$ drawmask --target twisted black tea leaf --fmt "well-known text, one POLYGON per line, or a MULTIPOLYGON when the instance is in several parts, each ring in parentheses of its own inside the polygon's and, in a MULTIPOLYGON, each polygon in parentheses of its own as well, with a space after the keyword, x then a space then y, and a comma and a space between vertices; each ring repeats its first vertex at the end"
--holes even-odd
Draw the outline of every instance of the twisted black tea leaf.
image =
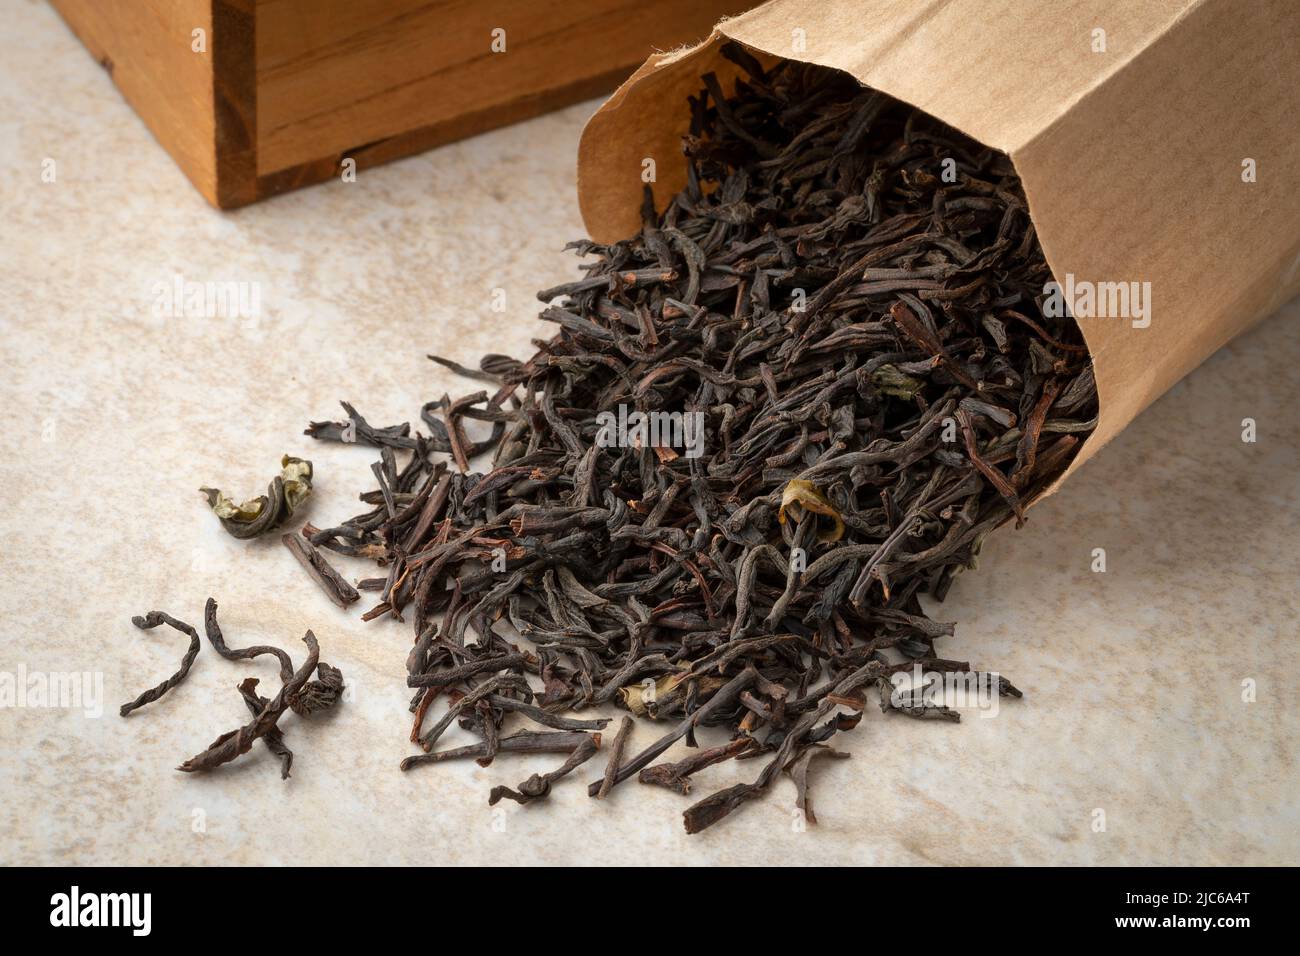
MULTIPOLYGON (((403 761, 403 768, 467 755, 486 762, 504 751, 569 753, 561 769, 491 796, 535 801, 599 744, 578 731, 500 733, 510 713, 561 729, 564 711, 611 703, 674 729, 589 785, 600 796, 632 776, 687 794, 698 771, 724 759, 766 758, 757 778, 706 797, 684 812, 687 830, 700 831, 760 794, 782 772, 790 774, 812 823, 807 769, 831 737, 861 721, 868 690, 892 697, 891 677, 919 662, 930 671, 966 671, 969 665, 940 658, 934 645, 954 629, 927 617, 919 595, 941 599, 992 529, 1014 519, 1060 475, 1094 425, 1098 401, 1088 353, 1073 322, 1044 315, 1040 302, 1050 274, 1009 159, 834 71, 788 62, 767 70, 736 46, 725 52, 745 73, 729 98, 712 75, 690 105, 686 186, 659 213, 647 191, 641 231, 622 242, 573 244, 594 258, 583 279, 543 292, 543 317, 560 328, 526 363, 489 355, 475 372, 439 358, 446 367, 496 385, 496 390, 424 405, 429 439, 404 426, 374 429, 349 407, 350 436, 383 449, 370 511, 332 529, 304 528, 312 544, 386 565, 379 603, 366 617, 410 618, 416 639, 407 664, 416 739, 427 753, 403 761), (680 739, 691 745, 704 725, 725 728, 733 741, 677 763, 650 765, 680 739), (469 747, 428 752, 453 719, 482 739, 469 747), (425 716, 439 694, 450 700, 449 716, 425 734, 425 716), (492 424, 492 437, 475 444, 465 433, 467 419, 492 424), (469 474, 469 459, 494 448, 490 470, 469 474), (451 454, 456 472, 430 460, 435 451, 451 454), (507 625, 530 646, 512 644, 507 625)), ((957 712, 914 695, 885 708, 911 717, 954 719, 957 712)), ((347 424, 316 423, 311 433, 339 440, 347 424)))
POLYGON ((125 717, 135 710, 159 699, 185 679, 200 649, 201 643, 195 628, 160 611, 150 611, 146 615, 132 617, 132 624, 143 630, 151 629, 165 623, 172 628, 186 634, 190 638, 187 650, 177 671, 158 685, 143 692, 134 700, 120 706, 119 715, 125 717))

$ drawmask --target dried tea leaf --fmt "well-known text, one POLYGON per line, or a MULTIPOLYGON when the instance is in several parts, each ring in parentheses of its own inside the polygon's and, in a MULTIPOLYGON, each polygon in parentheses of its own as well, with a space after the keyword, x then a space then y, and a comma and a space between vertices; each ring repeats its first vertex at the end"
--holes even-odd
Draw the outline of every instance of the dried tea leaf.
POLYGON ((119 712, 121 717, 125 717, 135 710, 159 699, 171 689, 184 681, 199 651, 201 643, 195 628, 160 611, 150 611, 146 615, 132 617, 132 623, 138 628, 147 630, 165 624, 189 636, 190 642, 187 650, 177 671, 158 685, 143 692, 132 701, 121 706, 119 712))
POLYGON ((834 526, 831 530, 819 530, 817 540, 823 543, 834 543, 843 536, 845 528, 842 517, 823 493, 811 481, 795 479, 788 482, 783 492, 777 518, 783 525, 787 522, 787 509, 792 519, 797 523, 805 512, 818 514, 832 519, 834 526))
POLYGON ((891 364, 886 364, 875 370, 871 375, 872 382, 884 395, 911 400, 924 389, 926 383, 900 371, 897 367, 891 364))
POLYGON ((309 461, 286 455, 281 460, 282 472, 269 484, 267 494, 246 500, 238 505, 224 493, 217 489, 206 487, 200 489, 225 530, 237 539, 250 539, 273 529, 293 515, 310 496, 312 489, 313 465, 309 461))
POLYGON ((284 455, 281 462, 282 469, 281 475, 284 485, 286 516, 292 516, 301 505, 312 493, 313 466, 310 461, 284 455))
POLYGON ((619 694, 624 705, 636 716, 651 716, 657 702, 663 699, 689 676, 689 672, 676 672, 657 679, 653 685, 653 690, 643 684, 636 684, 619 688, 619 694))
MULTIPOLYGON (((1042 312, 1043 283, 1051 277, 1011 159, 836 71, 788 61, 766 66, 736 45, 720 51, 748 76, 728 95, 717 76, 705 76, 688 112, 682 190, 672 199, 644 192, 641 228, 617 242, 572 244, 589 262, 581 278, 538 294, 558 331, 522 363, 491 356, 479 366, 499 390, 425 401, 421 414, 430 435, 371 429, 361 420, 313 426, 316 437, 369 442, 383 449, 367 510, 335 528, 305 530, 314 546, 380 562, 381 614, 410 612, 416 640, 407 667, 416 720, 412 738, 427 744, 453 722, 481 738, 472 745, 408 758, 403 768, 468 757, 484 763, 513 753, 573 753, 580 743, 561 714, 620 703, 636 717, 668 721, 666 734, 588 784, 594 797, 635 777, 682 792, 691 789, 690 772, 718 759, 765 758, 757 778, 703 798, 683 816, 687 832, 699 832, 759 797, 790 767, 808 808, 806 770, 823 745, 863 720, 861 690, 903 668, 962 669, 935 648, 952 629, 928 619, 922 598, 941 599, 991 531, 1015 518, 1059 476, 1096 422, 1097 398, 1087 350, 1070 318, 1042 312), (640 434, 610 443, 596 416, 620 405, 644 414, 702 416, 698 455, 654 446, 640 434), (652 768, 679 740, 696 750, 704 730, 741 742, 652 768), (530 719, 566 732, 519 735, 505 721, 530 719), (433 731, 420 731, 436 696, 452 703, 433 731), (792 556, 819 529, 824 543, 806 565, 792 556), (494 434, 475 444, 464 428, 490 422, 494 434), (450 452, 458 468, 440 473, 431 451, 450 452), (497 629, 507 623, 531 644, 523 651, 497 629), (466 471, 469 460, 494 449, 489 469, 466 471), (542 685, 535 704, 527 698, 533 675, 542 685)), ((549 793, 549 776, 535 775, 497 799, 537 800, 549 793)))

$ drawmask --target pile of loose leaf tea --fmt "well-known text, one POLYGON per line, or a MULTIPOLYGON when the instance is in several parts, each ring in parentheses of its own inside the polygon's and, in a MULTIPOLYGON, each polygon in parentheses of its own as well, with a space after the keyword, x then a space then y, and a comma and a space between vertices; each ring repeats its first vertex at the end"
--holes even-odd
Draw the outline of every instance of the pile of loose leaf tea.
POLYGON ((406 663, 419 753, 402 766, 521 752, 567 754, 561 767, 490 795, 529 803, 597 751, 606 721, 573 714, 608 703, 665 726, 663 738, 638 754, 623 754, 631 721, 624 720, 605 774, 590 781, 589 793, 602 796, 632 777, 686 793, 706 766, 729 758, 758 760, 754 781, 713 792, 684 810, 687 831, 702 831, 789 773, 806 814, 808 765, 835 735, 858 724, 870 699, 894 714, 955 719, 947 706, 896 694, 889 678, 918 662, 929 672, 969 669, 936 653, 936 641, 953 630, 923 612, 921 593, 941 599, 992 529, 1013 519, 1061 473, 1095 423, 1097 396, 1088 353, 1072 321, 1043 315, 1043 285, 1051 279, 1010 160, 833 70, 786 62, 766 70, 734 45, 725 54, 743 69, 730 97, 712 74, 690 103, 686 185, 660 213, 647 192, 640 232, 618 243, 576 242, 587 277, 540 294, 559 332, 524 362, 492 354, 473 371, 443 358, 440 363, 489 385, 477 393, 424 405, 425 436, 404 425, 376 429, 349 406, 347 421, 314 423, 307 433, 381 448, 370 511, 336 527, 302 529, 312 546, 377 560, 387 575, 360 582, 379 599, 366 618, 390 616, 413 623, 415 640, 406 663), (670 764, 654 761, 704 726, 724 728, 731 741, 670 764), (439 751, 438 740, 456 722, 479 743, 439 751), (487 440, 470 440, 465 422, 491 423, 487 440), (490 468, 471 472, 471 459, 491 452, 490 468))

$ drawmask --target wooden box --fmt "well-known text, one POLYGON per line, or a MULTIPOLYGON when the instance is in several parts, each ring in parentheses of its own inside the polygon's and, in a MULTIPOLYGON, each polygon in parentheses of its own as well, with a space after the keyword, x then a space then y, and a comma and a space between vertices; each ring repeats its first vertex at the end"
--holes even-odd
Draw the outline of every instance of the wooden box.
POLYGON ((216 207, 231 208, 338 175, 349 157, 359 170, 612 90, 652 52, 705 38, 719 17, 737 13, 753 3, 718 0, 222 0, 50 0, 71 28, 111 75, 124 96, 202 194, 216 207))

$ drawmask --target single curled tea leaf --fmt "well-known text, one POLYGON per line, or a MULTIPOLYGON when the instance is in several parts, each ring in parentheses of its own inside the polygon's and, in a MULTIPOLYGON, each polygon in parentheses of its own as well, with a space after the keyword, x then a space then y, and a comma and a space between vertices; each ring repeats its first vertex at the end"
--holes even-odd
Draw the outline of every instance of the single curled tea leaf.
POLYGON ((139 629, 151 629, 165 623, 171 627, 189 636, 190 640, 188 648, 176 673, 154 687, 141 693, 136 699, 120 707, 120 716, 125 717, 135 710, 159 699, 171 689, 181 683, 186 677, 200 649, 200 640, 195 628, 160 611, 150 611, 146 615, 132 617, 132 623, 139 629))
POLYGON ((788 482, 783 490, 778 515, 781 524, 786 524, 788 512, 790 518, 797 523, 805 513, 811 513, 830 518, 834 526, 828 530, 819 530, 817 536, 818 541, 824 543, 838 542, 844 533, 845 527, 842 517, 822 491, 810 481, 796 479, 788 482))
POLYGON ((231 648, 227 645, 217 619, 218 606, 214 598, 208 597, 205 607, 205 631, 210 643, 220 656, 228 660, 241 661, 252 660, 260 656, 269 655, 275 657, 278 663, 281 680, 288 681, 293 676, 294 668, 290 656, 282 649, 269 645, 257 645, 244 648, 231 648))
POLYGON ((348 417, 345 422, 312 421, 303 433, 320 441, 340 442, 349 444, 356 443, 379 448, 392 448, 413 449, 417 447, 417 440, 411 437, 409 423, 379 428, 373 426, 348 402, 340 401, 348 417))
POLYGON ((200 489, 225 530, 235 538, 250 539, 274 529, 294 514, 311 494, 313 470, 312 462, 286 455, 281 459, 282 471, 268 486, 267 494, 249 499, 238 505, 218 489, 204 487, 200 489))
POLYGON ((518 785, 517 790, 501 785, 492 788, 489 795, 489 805, 494 805, 505 797, 521 804, 525 804, 548 797, 553 783, 568 774, 591 758, 600 746, 601 737, 599 733, 585 736, 578 746, 560 767, 544 775, 534 774, 518 785))

